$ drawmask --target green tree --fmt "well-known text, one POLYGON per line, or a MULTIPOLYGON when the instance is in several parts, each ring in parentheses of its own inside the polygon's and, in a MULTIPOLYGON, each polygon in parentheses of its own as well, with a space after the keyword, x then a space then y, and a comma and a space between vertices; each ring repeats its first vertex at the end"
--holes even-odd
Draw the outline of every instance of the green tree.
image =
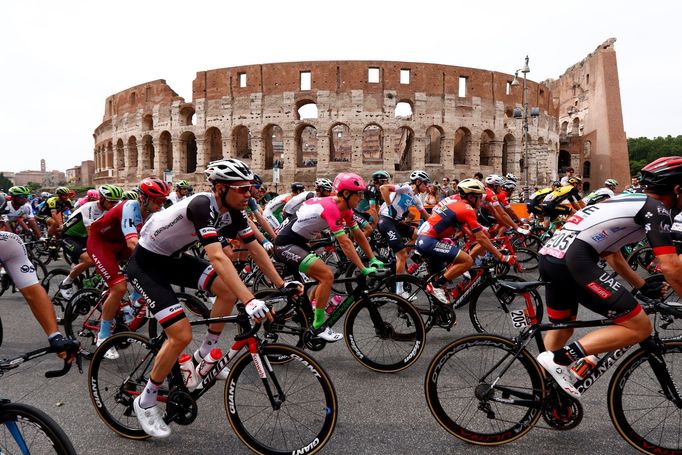
POLYGON ((628 146, 631 174, 636 176, 641 169, 648 163, 663 156, 682 155, 682 135, 674 137, 669 135, 665 137, 660 136, 652 139, 644 137, 632 138, 628 138, 628 146))
POLYGON ((6 191, 11 187, 13 186, 12 182, 6 177, 5 177, 3 173, 0 173, 0 189, 6 191))
POLYGON ((30 181, 29 181, 26 186, 27 186, 32 190, 30 191, 35 192, 41 188, 42 188, 42 184, 30 181))

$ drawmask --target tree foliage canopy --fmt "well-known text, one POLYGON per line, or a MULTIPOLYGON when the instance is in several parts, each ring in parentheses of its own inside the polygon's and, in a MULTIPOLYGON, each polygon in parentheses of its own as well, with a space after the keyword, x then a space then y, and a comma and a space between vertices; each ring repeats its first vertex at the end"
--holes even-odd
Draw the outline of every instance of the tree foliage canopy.
POLYGON ((664 137, 657 137, 652 139, 644 137, 632 138, 628 138, 628 148, 631 173, 633 176, 637 175, 646 164, 660 157, 665 156, 682 155, 682 135, 674 137, 670 135, 664 137))

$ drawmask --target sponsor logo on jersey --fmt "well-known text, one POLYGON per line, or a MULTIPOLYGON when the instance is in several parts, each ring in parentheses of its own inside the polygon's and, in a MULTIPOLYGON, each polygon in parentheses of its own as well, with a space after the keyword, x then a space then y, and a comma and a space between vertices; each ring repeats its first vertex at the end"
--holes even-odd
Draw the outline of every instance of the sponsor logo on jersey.
POLYGON ((610 298, 609 297, 613 294, 608 291, 595 282, 590 282, 587 286, 588 290, 589 289, 601 298, 604 299, 610 298))
POLYGON ((217 236, 216 228, 212 227, 205 227, 200 229, 199 228, 199 233, 202 238, 210 237, 214 237, 217 236))
POLYGON ((604 240, 608 237, 606 230, 604 230, 600 232, 592 236, 590 238, 596 242, 600 242, 604 240))
POLYGON ((584 218, 576 214, 574 214, 566 220, 566 223, 578 224, 584 220, 584 218))

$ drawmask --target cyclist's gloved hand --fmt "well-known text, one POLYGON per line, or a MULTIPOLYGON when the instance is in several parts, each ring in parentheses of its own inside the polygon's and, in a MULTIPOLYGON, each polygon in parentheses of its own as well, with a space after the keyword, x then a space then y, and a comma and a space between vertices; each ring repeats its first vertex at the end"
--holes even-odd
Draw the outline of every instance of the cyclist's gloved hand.
POLYGON ((639 288, 633 290, 633 294, 639 293, 648 298, 655 299, 661 298, 665 282, 645 282, 645 284, 639 288))
POLYGON ((373 257, 369 262, 369 266, 378 269, 383 269, 385 266, 384 262, 383 262, 379 260, 375 257, 373 257))
POLYGON ((388 207, 387 209, 389 217, 394 218, 398 217, 397 216, 397 212, 396 208, 392 205, 388 205, 388 207))
POLYGON ((266 239, 266 240, 263 241, 262 245, 264 249, 268 252, 272 251, 272 250, 274 247, 273 243, 266 239))
POLYGON ((361 272, 361 274, 365 277, 366 277, 372 274, 376 274, 377 270, 376 268, 372 267, 364 267, 361 272))
POLYGON ((296 289, 296 295, 302 295, 304 288, 302 283, 298 281, 292 280, 290 281, 284 281, 284 283, 280 289, 285 291, 289 290, 296 289))
POLYGON ((258 319, 262 319, 269 315, 271 319, 270 311, 267 305, 264 301, 254 298, 248 302, 245 306, 246 311, 248 315, 252 318, 258 319))
POLYGON ((74 357, 78 350, 80 346, 79 341, 74 339, 66 338, 60 333, 48 339, 51 348, 53 352, 57 353, 60 358, 67 360, 67 356, 74 357))
POLYGON ((513 255, 502 255, 500 259, 499 259, 501 263, 512 265, 516 262, 516 257, 513 255))
POLYGON ((517 227, 516 232, 517 232, 522 235, 526 236, 530 234, 530 231, 521 227, 517 227))

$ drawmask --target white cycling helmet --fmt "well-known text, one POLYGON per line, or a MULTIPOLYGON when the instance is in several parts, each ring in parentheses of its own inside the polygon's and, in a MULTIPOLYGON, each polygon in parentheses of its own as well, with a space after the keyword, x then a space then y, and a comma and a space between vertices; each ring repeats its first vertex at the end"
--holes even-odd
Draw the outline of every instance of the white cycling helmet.
POLYGON ((429 183, 430 181, 429 175, 424 171, 422 170, 414 170, 410 175, 410 181, 414 184, 416 180, 420 180, 424 183, 429 183))
POLYGON ((483 183, 476 179, 470 178, 462 180, 457 186, 457 188, 461 194, 484 194, 485 190, 483 183))
POLYGON ((507 173, 505 177, 507 181, 511 181, 515 183, 519 181, 518 180, 517 177, 513 174, 511 173, 507 173))
POLYGON ((512 190, 516 188, 516 182, 512 180, 505 180, 502 186, 503 186, 504 189, 508 190, 512 190))
POLYGON ((604 182, 604 186, 616 188, 617 187, 619 183, 616 179, 610 179, 612 178, 608 179, 604 182))
POLYGON ((324 191, 329 191, 329 192, 333 191, 333 184, 329 179, 323 178, 319 178, 315 180, 314 184, 315 188, 319 188, 324 191))
POLYGON ((503 184, 503 178, 496 174, 491 174, 485 178, 485 183, 492 186, 499 186, 503 184))
POLYGON ((250 168, 246 164, 239 160, 235 159, 225 159, 209 163, 209 164, 204 172, 209 183, 229 182, 234 181, 250 181, 254 179, 254 175, 250 168))

